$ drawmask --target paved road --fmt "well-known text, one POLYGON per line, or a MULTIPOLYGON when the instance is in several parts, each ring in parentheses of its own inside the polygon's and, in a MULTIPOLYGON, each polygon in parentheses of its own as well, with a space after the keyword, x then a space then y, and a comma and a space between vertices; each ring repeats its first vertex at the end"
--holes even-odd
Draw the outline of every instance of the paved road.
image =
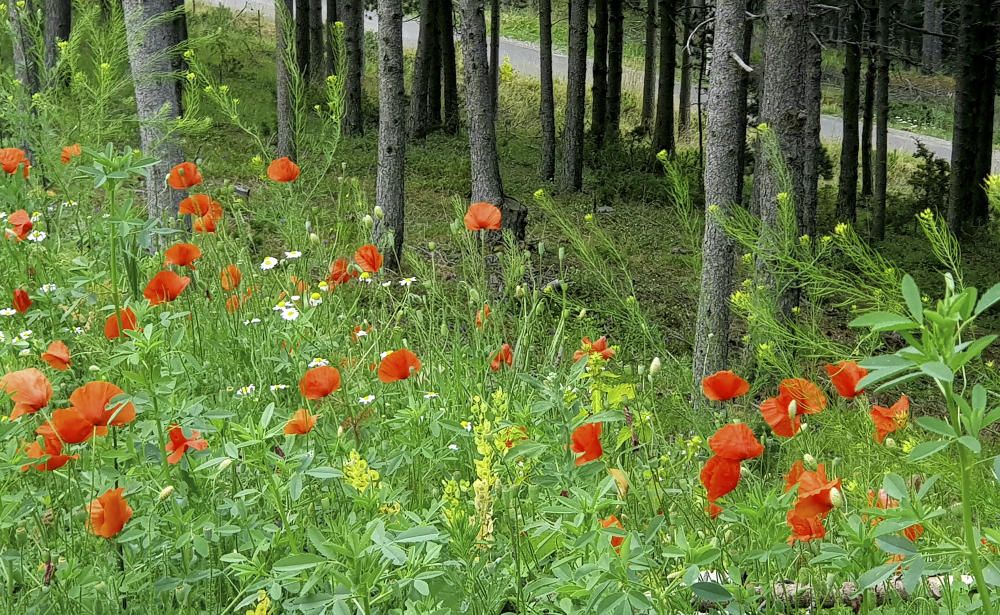
MULTIPOLYGON (((506 57, 513 68, 520 74, 538 77, 540 68, 537 46, 528 43, 504 38, 501 42, 501 56, 506 57)), ((951 157, 951 143, 947 140, 896 129, 889 129, 889 148, 909 153, 915 152, 917 139, 936 155, 949 161, 951 157)), ((207 0, 209 4, 228 7, 236 12, 243 11, 260 14, 266 17, 273 17, 274 0, 207 0)), ((838 141, 842 138, 843 120, 836 116, 823 115, 821 119, 821 134, 824 139, 838 141)), ((416 18, 404 21, 403 36, 405 48, 416 48, 419 28, 416 18)), ((641 93, 643 81, 642 72, 626 69, 623 75, 623 88, 641 93)), ((553 53, 553 74, 556 79, 564 79, 567 72, 568 59, 566 55, 553 53)), ((368 31, 377 31, 377 21, 373 13, 367 13, 365 26, 368 31)), ((993 157, 993 171, 1000 174, 1000 150, 996 150, 993 157)), ((588 69, 588 81, 591 74, 588 69)))

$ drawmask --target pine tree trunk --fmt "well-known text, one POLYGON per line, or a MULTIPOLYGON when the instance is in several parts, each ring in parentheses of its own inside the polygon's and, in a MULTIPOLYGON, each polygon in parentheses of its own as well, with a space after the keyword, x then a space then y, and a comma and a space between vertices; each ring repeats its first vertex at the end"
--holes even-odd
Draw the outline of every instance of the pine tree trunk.
POLYGON ((865 78, 865 91, 863 113, 863 123, 861 135, 861 162, 862 184, 861 193, 863 197, 868 198, 873 195, 872 180, 872 152, 875 97, 876 68, 873 54, 869 53, 869 58, 865 78))
POLYGON ((442 71, 443 89, 443 126, 446 133, 457 134, 459 127, 459 102, 458 95, 456 58, 453 31, 454 33, 452 0, 438 0, 439 20, 438 25, 442 71))
POLYGON ((323 0, 310 0, 309 22, 310 28, 310 72, 309 76, 311 80, 316 81, 322 78, 322 72, 325 66, 325 56, 326 38, 324 34, 323 7, 323 0))
POLYGON ((552 36, 551 13, 551 0, 539 0, 540 52, 540 123, 542 134, 540 173, 543 180, 554 180, 556 152, 555 131, 554 91, 552 65, 552 36))
MULTIPOLYGON (((188 30, 186 0, 172 0, 172 9, 178 13, 173 23, 175 31, 175 37, 180 47, 174 50, 171 56, 172 70, 178 75, 186 75, 189 71, 188 64, 184 56, 184 47, 188 40, 188 30)), ((184 84, 182 79, 175 79, 174 81, 177 92, 178 108, 178 115, 184 115, 184 84)))
POLYGON ((658 0, 647 0, 645 16, 645 35, 644 58, 642 104, 641 117, 641 127, 645 133, 649 133, 653 130, 655 112, 657 83, 657 68, 656 63, 657 53, 657 18, 656 9, 658 0))
POLYGON ((310 42, 311 38, 310 21, 310 4, 312 0, 295 0, 296 45, 297 59, 300 73, 306 79, 310 73, 310 42))
POLYGON ((430 44, 428 48, 429 55, 428 59, 427 90, 427 130, 432 131, 440 125, 442 114, 442 64, 440 38, 442 34, 438 29, 439 0, 430 0, 429 34, 430 44))
POLYGON ((814 36, 807 34, 807 40, 804 48, 806 56, 804 68, 805 102, 806 106, 802 188, 803 199, 802 206, 798 209, 801 214, 799 222, 801 233, 815 239, 818 205, 819 168, 822 154, 822 145, 820 139, 820 126, 822 98, 821 90, 822 82, 822 50, 819 43, 814 36))
POLYGON ((583 172, 586 94, 588 11, 587 0, 569 0, 569 45, 567 74, 565 123, 563 135, 563 161, 561 177, 561 187, 569 191, 578 191, 582 189, 583 172))
POLYGON ((658 8, 660 21, 659 64, 656 115, 652 144, 654 154, 664 151, 672 154, 675 148, 674 133, 674 75, 676 67, 676 0, 659 0, 658 8))
POLYGON ((34 11, 33 1, 29 0, 19 7, 17 0, 8 0, 8 8, 7 13, 9 17, 13 52, 14 73, 16 78, 25 88, 29 96, 38 92, 40 87, 38 66, 35 61, 34 41, 24 20, 34 11))
POLYGON ((490 32, 489 57, 490 99, 495 119, 498 109, 498 100, 500 57, 499 49, 500 45, 500 21, 501 17, 500 8, 500 0, 491 0, 491 23, 490 32))
POLYGON ((402 30, 403 26, 403 11, 402 0, 378 0, 379 108, 378 153, 378 166, 376 182, 376 203, 384 212, 384 219, 377 221, 373 231, 373 241, 386 251, 386 267, 398 272, 402 254, 404 231, 405 121, 405 102, 402 30))
POLYGON ((603 143, 607 113, 608 45, 609 16, 607 0, 595 0, 594 44, 592 70, 592 77, 591 98, 592 102, 591 115, 591 132, 595 146, 599 148, 603 143))
MULTIPOLYGON (((808 33, 808 0, 770 0, 767 5, 767 31, 764 43, 765 68, 760 106, 760 118, 774 134, 782 161, 772 159, 761 150, 757 156, 754 177, 755 195, 758 200, 756 210, 760 212, 763 228, 762 241, 773 228, 778 229, 781 223, 779 212, 779 194, 790 191, 796 210, 796 223, 801 224, 801 211, 805 200, 803 176, 807 146, 806 127, 805 49, 808 33), (776 165, 783 162, 791 181, 791 186, 785 185, 776 165)), ((797 301, 796 294, 786 290, 779 299, 779 307, 786 316, 797 301)), ((763 283, 773 288, 779 285, 772 272, 758 266, 763 283)), ((763 249, 772 249, 768 244, 763 249)))
POLYGON ((181 192, 167 187, 166 179, 171 168, 182 161, 182 153, 177 142, 169 137, 163 126, 164 117, 177 118, 180 102, 177 98, 177 89, 170 71, 171 61, 168 52, 178 44, 176 29, 171 22, 161 20, 150 22, 175 8, 171 0, 123 0, 129 59, 135 88, 135 97, 140 127, 140 144, 144 153, 159 161, 150 168, 146 183, 146 199, 149 218, 172 219, 177 215, 181 192))
POLYGON ((421 138, 428 133, 428 82, 430 47, 436 42, 432 39, 430 24, 433 19, 431 0, 421 0, 418 40, 416 54, 413 66, 413 74, 407 126, 407 132, 411 138, 421 138))
POLYGON ((608 84, 607 93, 607 124, 605 132, 609 139, 617 139, 620 130, 624 44, 624 0, 608 0, 609 4, 608 84))
POLYGON ((473 202, 488 202, 499 205, 503 203, 503 192, 499 167, 493 112, 490 97, 490 76, 487 58, 487 47, 484 4, 484 0, 459 0, 462 22, 461 36, 470 145, 471 198, 473 202))
POLYGON ((337 0, 326 0, 326 18, 325 29, 326 51, 326 71, 327 75, 332 75, 337 74, 339 59, 337 56, 337 46, 334 33, 336 22, 340 19, 338 11, 338 4, 337 0))
POLYGON ((839 169, 837 211, 837 220, 851 222, 856 221, 858 178, 859 148, 859 119, 861 63, 861 33, 863 18, 862 9, 852 2, 848 8, 843 79, 844 87, 842 100, 843 116, 843 135, 841 147, 839 169))
POLYGON ((345 110, 342 129, 345 136, 361 136, 364 130, 362 108, 363 96, 362 89, 364 57, 364 0, 344 0, 345 45, 347 74, 345 81, 345 110))
POLYGON ((872 234, 875 239, 882 240, 885 236, 888 147, 888 137, 890 58, 890 27, 891 23, 890 6, 891 0, 878 0, 877 37, 878 48, 876 52, 877 63, 875 95, 875 105, 876 123, 873 191, 872 234))
POLYGON ((997 65, 1000 41, 1000 2, 994 1, 992 20, 987 6, 980 21, 981 34, 980 38, 982 53, 980 60, 980 67, 978 111, 976 117, 977 152, 976 156, 975 183, 980 188, 973 193, 972 209, 974 222, 978 225, 984 224, 989 218, 989 204, 986 191, 981 188, 986 178, 990 175, 992 163, 997 75, 997 65))
POLYGON ((690 124, 691 91, 692 83, 692 58, 687 45, 692 30, 693 12, 693 2, 687 0, 683 8, 684 13, 682 21, 683 27, 682 31, 681 48, 681 71, 678 98, 678 133, 682 134, 689 130, 690 124))
POLYGON ((45 61, 46 67, 51 69, 57 63, 59 55, 57 42, 68 40, 71 30, 71 0, 45 0, 45 28, 44 32, 45 50, 45 61))
POLYGON ((295 140, 295 118, 291 90, 291 70, 297 70, 297 65, 285 61, 296 57, 290 48, 294 40, 293 0, 275 0, 276 32, 277 134, 277 156, 297 159, 297 150, 295 140))
POLYGON ((933 35, 941 32, 941 9, 937 4, 937 0, 924 0, 923 7, 923 28, 925 32, 922 36, 921 62, 922 68, 925 72, 930 73, 937 71, 941 66, 942 44, 941 37, 933 35))
MULTIPOLYGON (((718 0, 715 12, 714 50, 709 80, 706 153, 704 175, 705 201, 708 207, 724 215, 730 207, 741 205, 743 189, 743 154, 746 138, 746 81, 743 71, 733 58, 733 54, 743 56, 746 24, 746 0, 718 0)), ((735 243, 718 222, 717 216, 710 211, 706 214, 702 253, 702 268, 693 360, 693 374, 696 391, 700 390, 701 381, 706 376, 729 367, 728 358, 731 316, 729 306, 735 271, 735 243)), ((693 395, 697 403, 704 403, 701 395, 693 395)))

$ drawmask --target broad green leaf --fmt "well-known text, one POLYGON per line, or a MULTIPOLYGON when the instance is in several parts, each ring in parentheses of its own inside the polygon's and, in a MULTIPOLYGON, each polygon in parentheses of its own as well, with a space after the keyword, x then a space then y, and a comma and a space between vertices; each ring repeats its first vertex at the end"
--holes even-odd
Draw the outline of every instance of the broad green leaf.
POLYGON ((959 438, 958 441, 960 443, 972 452, 976 454, 980 453, 982 448, 980 443, 978 439, 970 435, 966 435, 959 438))
POLYGON ((949 442, 944 440, 939 440, 937 441, 923 442, 917 445, 909 454, 909 460, 914 462, 919 461, 937 453, 945 448, 949 445, 949 442))
POLYGON ((917 322, 923 322, 923 310, 919 288, 911 276, 907 274, 902 281, 902 293, 908 309, 910 313, 917 322))
POLYGON ((273 568, 275 572, 282 573, 295 573, 310 569, 326 561, 325 558, 309 553, 303 553, 283 558, 274 564, 273 568))
POLYGON ((931 362, 925 363, 920 366, 921 371, 935 379, 945 382, 952 382, 954 378, 954 375, 951 369, 946 365, 939 361, 935 361, 931 362))
POLYGON ((1000 456, 996 456, 994 460, 993 470, 995 478, 1000 482, 1000 456))
POLYGON ((903 500, 909 495, 904 480, 899 475, 892 473, 886 475, 883 481, 883 487, 890 496, 897 500, 903 500))
POLYGON ((1000 300, 1000 283, 993 286, 982 295, 976 305, 974 311, 974 316, 977 316, 992 306, 1000 300))
POLYGON ((398 534, 394 541, 398 543, 418 543, 436 540, 440 535, 437 529, 433 526, 417 526, 404 531, 398 534))
POLYGON ((859 316, 850 322, 849 326, 855 328, 869 328, 875 331, 889 331, 899 329, 911 329, 920 326, 909 318, 901 315, 889 312, 872 312, 859 316))
POLYGON ((858 580, 858 594, 883 582, 891 576, 898 567, 898 563, 888 563, 873 568, 864 573, 858 580))
POLYGON ((909 540, 903 536, 895 535, 883 536, 876 539, 878 546, 883 550, 890 554, 908 556, 916 555, 918 551, 915 545, 909 540))
POLYGON ((935 417, 923 416, 915 420, 917 425, 926 430, 936 434, 952 438, 956 437, 957 434, 952 426, 944 420, 935 417))
POLYGON ((918 585, 925 569, 925 562, 923 558, 919 556, 910 560, 908 565, 904 569, 902 576, 902 580, 904 588, 908 593, 912 593, 918 585))
POLYGON ((706 582, 700 581, 691 585, 691 589, 696 596, 702 600, 711 603, 718 604, 725 603, 732 600, 733 596, 726 588, 719 584, 714 582, 706 582))

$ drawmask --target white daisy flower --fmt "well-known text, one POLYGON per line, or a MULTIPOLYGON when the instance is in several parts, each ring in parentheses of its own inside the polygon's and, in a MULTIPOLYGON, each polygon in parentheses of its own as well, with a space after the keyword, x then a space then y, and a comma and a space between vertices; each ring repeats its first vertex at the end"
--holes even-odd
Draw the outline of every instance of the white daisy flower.
POLYGON ((12 316, 17 313, 15 309, 7 307, 9 308, 6 308, 0 309, 0 316, 4 316, 8 317, 12 316))
POLYGON ((392 286, 393 282, 390 280, 388 280, 381 283, 382 288, 383 287, 388 287, 392 286))
POLYGON ((375 401, 375 396, 370 394, 366 396, 359 398, 358 402, 362 405, 368 405, 375 401))
POLYGON ((4 332, 0 331, 0 343, 6 343, 7 340, 6 335, 4 332))
POLYGON ((8 215, 6 212, 0 211, 0 221, 2 221, 6 219, 8 215))
POLYGON ((310 306, 315 307, 321 305, 323 302, 322 296, 318 293, 313 292, 310 296, 308 302, 310 306))
POLYGON ((52 283, 43 284, 40 288, 40 292, 44 294, 55 292, 58 288, 56 284, 52 283))
POLYGON ((292 321, 297 320, 300 314, 298 310, 294 307, 288 307, 281 312, 281 318, 286 321, 292 321))
POLYGON ((83 327, 75 327, 74 329, 74 333, 78 335, 80 335, 84 333, 85 332, 83 327))
POLYGON ((30 217, 31 222, 36 223, 42 219, 42 213, 38 211, 36 211, 32 213, 31 218, 30 217))
POLYGON ((28 241, 39 243, 45 240, 47 236, 45 232, 37 230, 33 230, 26 237, 28 241))
POLYGON ((31 355, 34 352, 29 348, 25 348, 18 353, 18 355, 22 357, 31 355))
POLYGON ((289 385, 285 384, 277 384, 273 385, 269 385, 271 386, 269 388, 271 392, 275 392, 284 390, 289 388, 289 385))
POLYGON ((288 251, 284 252, 285 259, 297 259, 302 256, 302 252, 297 250, 293 251, 288 251))
POLYGON ((32 337, 34 331, 30 330, 23 330, 18 336, 21 340, 26 340, 32 337))
POLYGON ((327 359, 318 357, 312 360, 308 365, 309 368, 313 368, 317 367, 328 366, 329 362, 327 359))
POLYGON ((256 386, 253 384, 252 384, 242 387, 236 391, 236 397, 246 397, 254 395, 256 392, 256 386))
POLYGON ((261 322, 261 318, 255 318, 247 320, 244 320, 243 323, 245 326, 249 326, 254 324, 258 324, 261 322))
POLYGON ((363 338, 368 336, 368 331, 364 329, 360 329, 355 332, 355 337, 358 338, 363 338))
POLYGON ((392 353, 394 351, 384 351, 380 353, 380 359, 385 359, 388 355, 392 353))
POLYGON ((401 286, 408 287, 415 283, 417 281, 415 277, 408 277, 401 280, 400 279, 399 285, 401 286))
POLYGON ((318 284, 318 288, 324 292, 329 290, 329 284, 324 280, 325 281, 320 281, 318 284))
POLYGON ((459 450, 459 446, 457 444, 453 443, 451 444, 449 444, 448 448, 453 451, 457 451, 459 450))
POLYGON ((300 300, 302 296, 298 295, 292 295, 290 298, 292 302, 295 302, 300 300))
POLYGON ((274 258, 269 256, 270 257, 265 257, 259 266, 261 270, 267 271, 272 269, 278 265, 278 260, 274 258))

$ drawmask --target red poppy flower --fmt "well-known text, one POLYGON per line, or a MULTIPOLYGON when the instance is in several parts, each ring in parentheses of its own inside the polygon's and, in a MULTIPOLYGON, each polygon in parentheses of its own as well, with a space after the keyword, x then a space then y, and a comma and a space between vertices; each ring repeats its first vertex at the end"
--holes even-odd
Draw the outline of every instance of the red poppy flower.
POLYGON ((23 150, 16 148, 4 148, 0 150, 0 166, 6 174, 11 175, 16 173, 20 167, 23 171, 23 176, 26 180, 29 176, 29 171, 31 166, 26 154, 23 150))
MULTIPOLYGON (((796 515, 803 518, 813 516, 825 517, 837 504, 840 493, 841 479, 828 479, 823 464, 818 464, 816 471, 804 470, 800 471, 796 482, 798 486, 797 499, 795 506, 796 515)), ((786 486, 788 483, 788 478, 786 478, 786 486)))
POLYGON ((739 461, 714 455, 707 461, 700 474, 700 479, 707 492, 708 502, 714 502, 732 491, 738 486, 741 470, 741 465, 739 461))
POLYGON ((392 352, 382 359, 378 369, 378 377, 384 384, 407 379, 413 374, 420 371, 421 367, 421 361, 411 350, 403 348, 392 352))
MULTIPOLYGON (((606 529, 611 527, 623 529, 623 526, 619 519, 614 514, 608 517, 600 520, 602 527, 606 529)), ((610 541, 613 548, 617 551, 619 550, 620 546, 624 541, 624 536, 613 535, 610 541)))
POLYGON ((103 436, 107 434, 107 428, 96 426, 76 408, 64 408, 53 411, 49 420, 36 429, 36 433, 44 437, 56 437, 66 443, 74 444, 83 443, 95 435, 103 436))
POLYGON ((287 157, 282 157, 271 162, 267 170, 267 177, 273 181, 281 183, 286 183, 295 181, 300 176, 300 169, 298 165, 293 162, 287 157))
POLYGON ((500 230, 502 218, 501 210, 496 206, 492 204, 484 202, 478 202, 470 205, 464 217, 464 222, 466 227, 469 231, 492 230, 500 230))
POLYGON ((50 382, 42 372, 34 368, 29 368, 22 370, 8 373, 0 379, 0 391, 7 393, 14 404, 10 419, 14 420, 25 414, 32 414, 49 404, 53 391, 50 382))
POLYGON ((329 274, 326 281, 333 286, 345 283, 352 279, 358 277, 358 272, 350 268, 348 260, 342 257, 337 259, 330 265, 329 274))
POLYGON ((371 328, 367 326, 356 325, 351 334, 351 338, 353 342, 358 342, 360 338, 367 337, 371 332, 371 328))
POLYGON ((79 459, 79 455, 62 455, 63 442, 53 434, 43 437, 43 441, 44 445, 34 441, 28 444, 24 450, 26 456, 30 459, 40 459, 47 457, 45 461, 34 465, 30 464, 22 465, 21 471, 27 471, 33 467, 38 471, 53 471, 62 467, 71 460, 79 459))
POLYGON ((865 392, 856 388, 859 382, 868 375, 868 370, 864 368, 852 361, 841 361, 835 365, 827 364, 825 368, 831 379, 832 383, 842 397, 852 399, 865 392))
POLYGON ((571 438, 572 441, 571 450, 581 455, 575 459, 575 465, 582 465, 598 459, 603 455, 603 450, 600 439, 603 424, 599 422, 587 423, 576 428, 572 433, 571 438))
POLYGON ((341 385, 341 377, 339 371, 335 367, 329 366, 319 366, 308 370, 299 382, 299 387, 300 391, 305 398, 311 400, 317 400, 325 397, 338 390, 341 385))
POLYGON ((112 400, 125 394, 123 390, 112 383, 101 381, 94 381, 77 388, 70 396, 69 401, 73 408, 94 425, 101 427, 109 425, 120 427, 132 422, 136 417, 136 408, 132 402, 119 402, 112 404, 112 400))
POLYGON ((31 306, 33 302, 26 291, 22 289, 15 289, 13 293, 13 308, 19 313, 25 313, 31 306))
POLYGON ((191 215, 197 217, 211 215, 213 202, 217 204, 208 194, 194 194, 180 201, 179 208, 179 215, 191 215))
POLYGON ((897 402, 888 408, 875 405, 874 404, 870 414, 876 430, 875 437, 876 442, 882 444, 888 435, 903 428, 907 425, 909 416, 909 400, 906 395, 902 395, 897 402))
POLYGON ((171 169, 168 176, 167 182, 170 187, 179 190, 187 189, 201 184, 203 180, 202 176, 198 168, 194 163, 188 162, 182 162, 171 169))
POLYGON ((143 294, 149 301, 151 306, 155 306, 167 302, 171 302, 178 298, 191 281, 189 277, 181 277, 172 271, 164 270, 156 274, 147 285, 143 294))
POLYGON ((81 156, 82 152, 80 144, 75 144, 73 145, 62 147, 61 158, 62 164, 69 164, 73 158, 81 156))
POLYGON ((106 538, 111 538, 118 534, 133 515, 133 511, 123 496, 124 488, 119 487, 108 491, 91 502, 87 507, 89 515, 88 528, 93 534, 106 538))
POLYGON ((236 265, 231 264, 224 267, 220 273, 220 284, 223 290, 227 292, 233 291, 240 286, 242 279, 242 272, 236 265))
POLYGON ((7 231, 8 235, 16 237, 19 241, 24 240, 33 228, 33 223, 30 216, 25 210, 21 209, 10 214, 8 221, 12 228, 7 231))
POLYGON ((169 432, 170 443, 169 441, 165 447, 166 452, 172 453, 167 457, 168 464, 176 464, 180 462, 185 452, 190 449, 200 451, 207 449, 209 443, 200 437, 200 432, 193 430, 190 437, 184 435, 183 428, 179 425, 173 425, 169 432))
POLYGON ((137 317, 131 308, 125 308, 120 310, 116 313, 112 313, 106 320, 104 328, 104 335, 109 340, 117 339, 122 336, 124 331, 133 330, 138 330, 137 317))
POLYGON ((195 270, 194 262, 202 256, 202 251, 198 246, 188 243, 178 243, 168 248, 165 254, 165 266, 174 265, 180 267, 188 267, 195 270))
POLYGON ((232 295, 226 299, 225 305, 226 311, 230 314, 234 314, 240 310, 241 304, 241 300, 239 295, 232 295))
POLYGON ((606 336, 603 336, 597 340, 592 342, 589 337, 583 337, 581 341, 581 348, 574 353, 574 362, 578 361, 582 358, 586 356, 596 355, 605 361, 613 358, 615 353, 614 349, 609 347, 606 336))
POLYGON ((360 247, 354 255, 354 259, 363 272, 376 273, 382 268, 383 262, 383 257, 376 246, 372 244, 367 244, 360 247))
POLYGON ((491 309, 489 303, 484 303, 484 307, 477 311, 475 322, 475 326, 478 328, 482 328, 485 322, 491 314, 491 309))
POLYGON ((315 427, 318 417, 311 414, 308 409, 301 408, 293 414, 284 427, 284 433, 288 435, 304 435, 310 432, 315 427))
POLYGON ((710 448, 717 456, 738 461, 759 457, 764 451, 763 445, 758 441, 753 432, 745 423, 731 423, 720 428, 708 441, 710 448))
POLYGON ((821 519, 815 516, 803 517, 798 514, 794 508, 786 513, 786 521, 792 531, 787 542, 791 545, 797 542, 807 542, 825 537, 826 531, 821 519))
POLYGON ((49 366, 58 371, 66 371, 71 365, 70 351, 64 342, 57 340, 51 343, 46 351, 39 357, 49 365, 49 366))
POLYGON ((726 401, 740 397, 748 393, 750 389, 749 383, 741 377, 729 370, 719 371, 711 375, 705 377, 702 381, 702 391, 706 398, 713 401, 726 401))
POLYGON ((513 354, 511 346, 507 343, 504 343, 498 352, 494 356, 490 365, 490 369, 495 372, 499 371, 504 364, 511 367, 513 359, 513 354))
POLYGON ((818 386, 806 379, 786 379, 779 384, 779 396, 767 400, 761 405, 760 410, 763 417, 777 436, 789 438, 797 434, 801 428, 801 415, 818 413, 826 407, 827 401, 825 396, 818 386))

